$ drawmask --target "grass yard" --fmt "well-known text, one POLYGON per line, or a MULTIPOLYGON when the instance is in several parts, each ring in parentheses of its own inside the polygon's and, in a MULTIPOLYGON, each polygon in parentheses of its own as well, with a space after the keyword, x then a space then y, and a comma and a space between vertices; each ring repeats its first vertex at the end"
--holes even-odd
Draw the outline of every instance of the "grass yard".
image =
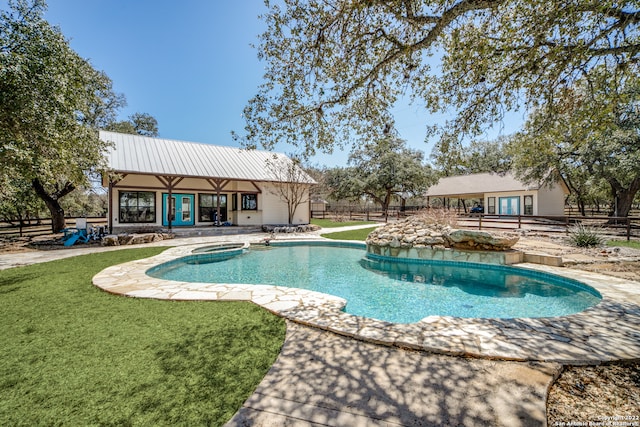
POLYGON ((374 228, 367 228, 363 229, 349 230, 331 233, 325 234, 321 236, 329 239, 340 240, 348 240, 365 241, 368 235, 372 232, 374 228))
POLYGON ((374 224, 378 224, 373 221, 351 221, 341 222, 333 221, 329 219, 311 219, 311 224, 317 225, 324 228, 331 228, 351 226, 359 225, 374 224))
POLYGON ((635 241, 617 240, 607 241, 607 245, 615 247, 615 246, 628 247, 640 250, 640 241, 635 241))
POLYGON ((252 304, 239 302, 177 302, 130 298, 108 294, 94 287, 91 282, 92 276, 107 266, 158 254, 161 248, 144 248, 100 253, 0 271, 0 425, 145 425, 222 425, 235 413, 265 375, 279 353, 285 334, 284 320, 252 304))

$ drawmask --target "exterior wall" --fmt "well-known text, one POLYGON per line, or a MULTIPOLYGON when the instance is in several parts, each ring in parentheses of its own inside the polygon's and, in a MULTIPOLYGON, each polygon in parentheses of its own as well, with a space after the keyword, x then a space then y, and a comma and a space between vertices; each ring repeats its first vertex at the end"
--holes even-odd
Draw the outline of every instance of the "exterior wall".
MULTIPOLYGON (((127 175, 112 189, 111 202, 109 209, 109 214, 113 228, 121 228, 163 227, 163 195, 168 193, 163 184, 155 177, 142 175, 127 175), (141 191, 154 193, 155 207, 155 221, 143 222, 123 222, 120 213, 120 193, 126 191, 141 191)), ((227 196, 227 221, 237 225, 288 224, 287 203, 274 194, 274 185, 269 183, 255 183, 239 181, 228 182, 220 194, 227 196), (242 194, 255 194, 257 198, 257 210, 242 210, 242 194)), ((201 222, 199 212, 199 194, 217 194, 207 180, 195 178, 185 178, 177 184, 173 190, 173 194, 187 194, 195 196, 191 215, 193 215, 193 226, 213 226, 213 221, 201 222)), ((309 203, 304 203, 297 208, 293 224, 306 224, 310 222, 309 203)), ((173 226, 178 227, 174 222, 173 226)))
POLYGON ((564 214, 564 207, 566 194, 560 185, 556 185, 551 188, 544 187, 539 190, 539 211, 538 215, 563 216, 564 214))
POLYGON ((533 211, 532 215, 538 215, 539 206, 538 208, 539 201, 538 192, 537 190, 532 190, 530 191, 519 191, 509 192, 489 193, 485 193, 484 201, 485 213, 488 213, 488 206, 489 208, 488 200, 491 196, 495 198, 496 215, 500 214, 500 198, 511 197, 519 197, 519 214, 523 216, 525 211, 524 204, 524 195, 533 195, 533 211))
MULTIPOLYGON (((265 183, 260 186, 264 189, 261 195, 264 205, 271 207, 263 216, 264 224, 288 224, 288 206, 286 202, 280 199, 280 198, 277 194, 276 188, 273 184, 265 183)), ((309 202, 305 202, 297 207, 291 222, 296 225, 303 224, 308 224, 310 220, 309 202)), ((308 189, 307 191, 304 200, 308 200, 308 189)))
POLYGON ((496 205, 496 216, 500 212, 499 208, 500 198, 509 197, 520 197, 520 202, 519 208, 520 215, 524 215, 524 195, 533 195, 533 211, 532 215, 537 216, 542 216, 546 215, 553 216, 562 216, 564 213, 564 203, 566 195, 563 189, 560 185, 556 185, 551 188, 543 188, 538 190, 490 193, 485 193, 484 201, 485 213, 488 213, 488 201, 489 197, 495 197, 496 205))

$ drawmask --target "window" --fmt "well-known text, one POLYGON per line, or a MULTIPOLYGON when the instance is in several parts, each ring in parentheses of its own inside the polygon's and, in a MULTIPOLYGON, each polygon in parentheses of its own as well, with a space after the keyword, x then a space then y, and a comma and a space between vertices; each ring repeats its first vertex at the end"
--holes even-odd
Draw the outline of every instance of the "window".
POLYGON ((488 206, 487 207, 487 213, 490 214, 495 214, 496 212, 495 206, 496 198, 494 197, 488 197, 487 202, 488 206))
POLYGON ((155 192, 128 192, 124 191, 119 193, 119 215, 121 223, 145 223, 156 222, 156 209, 155 192))
POLYGON ((525 195, 524 198, 524 214, 527 215, 533 215, 533 195, 525 195))
POLYGON ((241 209, 244 210, 257 210, 257 194, 242 194, 242 198, 241 209))
MULTIPOLYGON (((199 194, 199 222, 214 222, 217 211, 217 204, 218 196, 211 194, 199 194)), ((220 204, 222 220, 224 220, 226 215, 227 203, 227 195, 220 195, 220 204)))

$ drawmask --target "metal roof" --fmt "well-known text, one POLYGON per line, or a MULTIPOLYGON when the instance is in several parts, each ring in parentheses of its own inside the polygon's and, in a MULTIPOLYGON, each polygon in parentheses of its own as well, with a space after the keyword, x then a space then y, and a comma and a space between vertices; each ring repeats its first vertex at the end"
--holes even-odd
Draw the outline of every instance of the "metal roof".
POLYGON ((139 135, 100 131, 100 139, 114 144, 105 152, 109 168, 120 173, 135 173, 161 175, 256 181, 283 182, 290 181, 293 175, 298 181, 313 184, 314 180, 302 170, 294 174, 278 173, 267 164, 281 161, 291 165, 291 159, 283 154, 224 146, 148 137, 139 135))
POLYGON ((444 177, 439 180, 437 184, 429 188, 426 193, 427 196, 435 197, 442 196, 450 197, 461 196, 477 196, 489 193, 539 190, 539 185, 528 185, 518 180, 510 173, 503 174, 489 173, 474 174, 444 177))

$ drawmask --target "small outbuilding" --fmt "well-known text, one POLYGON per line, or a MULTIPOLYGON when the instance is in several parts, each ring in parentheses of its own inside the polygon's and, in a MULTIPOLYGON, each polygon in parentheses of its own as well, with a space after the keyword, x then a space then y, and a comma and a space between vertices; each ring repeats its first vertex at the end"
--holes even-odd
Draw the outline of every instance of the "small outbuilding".
POLYGON ((309 188, 316 182, 285 155, 262 151, 101 131, 100 138, 112 144, 106 155, 109 174, 103 175, 103 185, 108 188, 108 220, 110 230, 148 226, 167 227, 183 227, 227 225, 302 224, 309 224, 310 216, 309 188))
POLYGON ((510 173, 503 174, 489 173, 474 174, 445 177, 440 179, 437 184, 429 188, 426 193, 427 198, 452 198, 460 200, 478 200, 482 202, 484 214, 507 215, 560 216, 564 215, 565 200, 569 193, 569 189, 562 179, 549 186, 525 184, 516 178, 510 173))

